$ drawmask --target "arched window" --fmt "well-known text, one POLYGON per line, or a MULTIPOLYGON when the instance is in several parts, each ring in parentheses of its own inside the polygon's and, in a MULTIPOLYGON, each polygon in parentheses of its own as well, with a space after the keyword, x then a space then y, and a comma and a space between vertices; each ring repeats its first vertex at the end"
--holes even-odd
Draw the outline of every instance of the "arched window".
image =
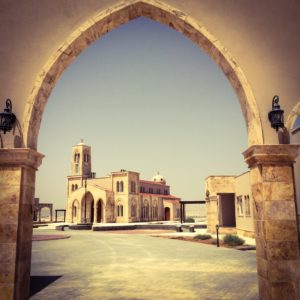
POLYGON ((89 155, 85 153, 84 156, 84 162, 88 163, 89 161, 89 155))
POLYGON ((75 185, 75 190, 79 189, 78 188, 78 185, 76 183, 75 185))
POLYGON ((117 181, 116 185, 116 189, 118 193, 120 190, 120 185, 119 181, 117 181))
POLYGON ((131 181, 131 192, 134 193, 136 192, 136 183, 133 181, 131 181))
POLYGON ((148 200, 145 199, 143 204, 142 213, 142 218, 144 219, 148 219, 149 217, 149 205, 148 200))
POLYGON ((137 213, 136 206, 136 201, 134 200, 132 200, 131 209, 131 215, 132 217, 136 217, 136 211, 137 213))
POLYGON ((75 188, 74 184, 73 183, 71 189, 73 192, 75 188))
POLYGON ((122 204, 118 204, 117 209, 117 216, 119 217, 123 217, 123 205, 122 204))
POLYGON ((78 163, 80 159, 80 154, 79 153, 75 153, 74 158, 74 162, 77 162, 78 163))
POLYGON ((124 184, 122 180, 120 183, 120 192, 123 192, 124 190, 124 184))

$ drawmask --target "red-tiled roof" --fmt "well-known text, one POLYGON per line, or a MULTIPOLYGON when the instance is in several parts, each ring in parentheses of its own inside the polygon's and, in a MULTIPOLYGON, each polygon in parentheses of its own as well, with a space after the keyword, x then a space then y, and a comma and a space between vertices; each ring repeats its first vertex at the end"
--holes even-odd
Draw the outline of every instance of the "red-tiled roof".
POLYGON ((181 199, 172 195, 157 194, 151 193, 140 193, 140 195, 155 196, 157 196, 164 199, 171 199, 178 200, 181 199))
POLYGON ((172 200, 168 200, 164 199, 163 201, 165 202, 172 203, 179 203, 179 200, 177 199, 172 200))
POLYGON ((166 184, 162 182, 158 182, 146 180, 140 180, 140 183, 154 184, 166 186, 169 186, 167 185, 166 184))

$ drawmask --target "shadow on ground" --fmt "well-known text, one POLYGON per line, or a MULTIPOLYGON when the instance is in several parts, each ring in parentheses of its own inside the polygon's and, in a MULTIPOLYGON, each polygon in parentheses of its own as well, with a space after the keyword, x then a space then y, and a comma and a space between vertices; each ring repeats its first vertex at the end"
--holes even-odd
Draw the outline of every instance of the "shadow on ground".
POLYGON ((34 295, 42 290, 57 280, 63 276, 31 276, 30 279, 30 297, 34 295))

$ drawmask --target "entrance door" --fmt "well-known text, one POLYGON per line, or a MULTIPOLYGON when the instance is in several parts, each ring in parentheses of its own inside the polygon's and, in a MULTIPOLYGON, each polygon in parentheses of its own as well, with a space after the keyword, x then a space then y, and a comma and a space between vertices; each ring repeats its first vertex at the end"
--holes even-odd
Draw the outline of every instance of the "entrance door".
POLYGON ((101 223, 102 219, 102 202, 103 201, 99 200, 97 206, 97 223, 101 223))
POLYGON ((220 194, 219 197, 219 225, 223 227, 234 227, 236 226, 235 215, 235 194, 229 193, 227 194, 220 194))
POLYGON ((94 201, 92 201, 91 204, 91 216, 90 214, 91 223, 95 222, 94 221, 94 201))
POLYGON ((167 207, 165 209, 165 220, 168 221, 170 220, 170 209, 171 208, 167 207))

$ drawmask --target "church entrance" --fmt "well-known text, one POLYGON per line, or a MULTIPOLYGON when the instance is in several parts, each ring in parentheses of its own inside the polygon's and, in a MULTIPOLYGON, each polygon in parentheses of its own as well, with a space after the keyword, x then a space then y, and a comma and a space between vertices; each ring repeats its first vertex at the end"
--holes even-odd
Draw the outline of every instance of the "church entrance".
POLYGON ((97 204, 97 219, 96 221, 97 223, 101 223, 103 219, 102 214, 102 207, 103 203, 102 205, 102 200, 100 199, 97 204))
POLYGON ((170 221, 170 209, 171 208, 167 207, 165 209, 165 221, 170 221))
POLYGON ((91 207, 90 216, 91 222, 89 223, 93 223, 94 221, 94 199, 91 203, 91 207))
POLYGON ((81 214, 81 222, 84 223, 93 223, 94 219, 94 199, 91 193, 89 192, 87 192, 83 197, 82 201, 81 214))

